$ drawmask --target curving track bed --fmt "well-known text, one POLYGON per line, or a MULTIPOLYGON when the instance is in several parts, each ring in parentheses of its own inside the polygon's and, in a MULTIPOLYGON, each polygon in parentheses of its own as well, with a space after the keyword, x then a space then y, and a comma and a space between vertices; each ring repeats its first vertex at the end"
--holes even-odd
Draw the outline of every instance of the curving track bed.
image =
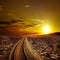
POLYGON ((25 39, 23 37, 21 41, 20 39, 15 45, 12 50, 11 49, 10 55, 8 60, 27 60, 26 56, 25 56, 23 48, 23 44, 25 39))

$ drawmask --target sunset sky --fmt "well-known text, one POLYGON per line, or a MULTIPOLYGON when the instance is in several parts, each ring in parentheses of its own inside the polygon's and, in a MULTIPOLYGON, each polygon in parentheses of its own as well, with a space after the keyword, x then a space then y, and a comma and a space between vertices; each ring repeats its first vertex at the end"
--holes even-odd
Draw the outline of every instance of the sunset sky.
MULTIPOLYGON (((6 21, 10 22, 12 20, 10 19, 21 20, 23 21, 23 23, 20 21, 19 23, 15 23, 15 25, 19 25, 20 26, 19 31, 26 31, 33 32, 37 32, 41 34, 44 33, 42 34, 46 33, 59 32, 60 32, 60 0, 0 0, 0 23, 1 21, 5 22, 3 21, 8 22, 6 21)), ((13 23, 12 25, 14 25, 13 23)))

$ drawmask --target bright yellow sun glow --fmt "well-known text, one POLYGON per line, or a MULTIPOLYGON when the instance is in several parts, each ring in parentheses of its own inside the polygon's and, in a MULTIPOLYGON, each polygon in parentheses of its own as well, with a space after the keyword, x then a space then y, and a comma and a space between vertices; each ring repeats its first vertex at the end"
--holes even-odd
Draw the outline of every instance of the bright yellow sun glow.
POLYGON ((51 28, 48 26, 44 26, 42 29, 42 33, 45 34, 47 34, 51 33, 51 28))

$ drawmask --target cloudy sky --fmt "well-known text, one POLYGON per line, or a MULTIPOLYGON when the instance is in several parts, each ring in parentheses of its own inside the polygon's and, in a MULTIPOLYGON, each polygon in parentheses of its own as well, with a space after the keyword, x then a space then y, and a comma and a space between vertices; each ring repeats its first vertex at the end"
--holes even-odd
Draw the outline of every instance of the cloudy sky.
POLYGON ((59 8, 60 7, 60 1, 59 0, 0 0, 0 12, 2 10, 4 11, 2 13, 11 13, 17 15, 18 16, 30 17, 30 18, 44 18, 45 17, 45 18, 50 16, 51 17, 50 15, 53 14, 55 15, 55 14, 58 14, 60 12, 60 8, 59 8), (54 13, 56 13, 54 14, 54 13))
MULTIPOLYGON (((59 31, 60 33, 60 0, 0 0, 0 16, 4 15, 8 14, 6 15, 11 15, 17 17, 24 17, 30 19, 34 22, 37 22, 38 25, 30 28, 25 29, 29 31, 31 30, 32 31, 39 31, 40 32, 43 26, 44 28, 45 24, 46 26, 50 26, 52 28, 49 28, 53 31, 52 32, 56 31, 57 33, 59 31)), ((30 21, 28 20, 24 21, 27 23, 27 21, 30 21)))

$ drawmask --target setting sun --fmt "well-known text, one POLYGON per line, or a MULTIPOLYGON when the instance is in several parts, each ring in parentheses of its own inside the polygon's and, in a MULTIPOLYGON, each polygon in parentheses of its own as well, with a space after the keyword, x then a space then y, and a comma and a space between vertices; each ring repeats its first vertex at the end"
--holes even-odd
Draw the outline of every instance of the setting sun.
POLYGON ((49 34, 51 31, 50 27, 48 26, 44 26, 42 29, 43 34, 49 34))

